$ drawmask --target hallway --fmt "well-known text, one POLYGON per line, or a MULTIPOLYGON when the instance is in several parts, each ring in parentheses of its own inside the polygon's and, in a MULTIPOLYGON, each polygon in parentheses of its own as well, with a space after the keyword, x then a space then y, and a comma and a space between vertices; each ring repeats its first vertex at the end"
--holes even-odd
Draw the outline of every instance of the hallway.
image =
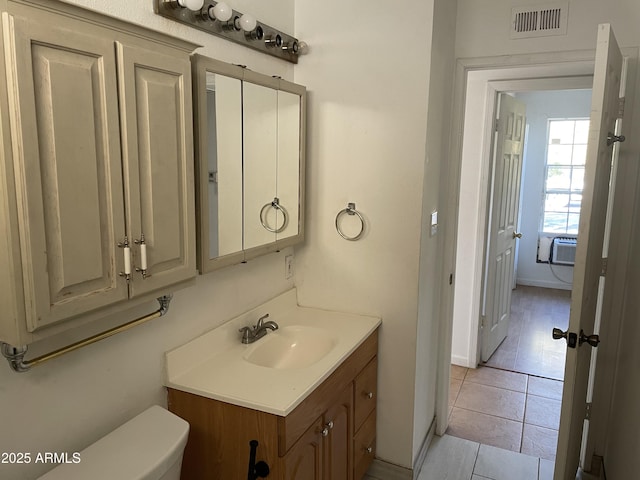
POLYGON ((555 326, 564 329, 568 326, 571 291, 517 285, 512 294, 511 317, 508 336, 484 365, 474 369, 451 365, 448 434, 476 442, 530 455, 553 461, 555 457, 560 415, 566 347, 565 342, 552 340, 551 331, 555 326))

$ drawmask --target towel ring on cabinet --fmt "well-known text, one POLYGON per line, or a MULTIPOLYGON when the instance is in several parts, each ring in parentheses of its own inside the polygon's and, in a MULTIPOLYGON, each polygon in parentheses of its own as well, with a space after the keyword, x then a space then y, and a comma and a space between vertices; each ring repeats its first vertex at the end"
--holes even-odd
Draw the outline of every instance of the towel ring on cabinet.
POLYGON ((260 212, 260 221, 262 226, 268 231, 272 233, 280 233, 286 228, 289 219, 288 214, 286 210, 279 202, 279 198, 275 197, 272 201, 268 203, 263 206, 260 212), (282 226, 279 228, 272 228, 267 225, 264 216, 265 212, 269 207, 273 208, 282 212, 284 219, 282 226))
POLYGON ((335 226, 337 231, 341 237, 349 241, 355 241, 361 238, 364 232, 365 228, 365 222, 363 217, 360 212, 357 211, 355 203, 350 202, 345 209, 341 210, 337 215, 335 221, 335 226), (339 222, 340 217, 345 213, 352 216, 355 215, 360 219, 361 225, 360 231, 357 235, 353 236, 348 236, 340 229, 339 222))

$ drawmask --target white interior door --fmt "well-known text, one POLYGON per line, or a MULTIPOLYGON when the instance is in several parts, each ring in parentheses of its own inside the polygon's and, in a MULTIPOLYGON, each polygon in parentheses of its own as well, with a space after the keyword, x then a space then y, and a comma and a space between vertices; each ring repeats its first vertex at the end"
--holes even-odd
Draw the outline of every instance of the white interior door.
POLYGON ((507 335, 509 323, 514 270, 516 240, 522 235, 516 232, 518 218, 525 124, 525 104, 504 93, 499 96, 498 117, 493 168, 487 252, 487 260, 485 269, 484 308, 482 343, 482 361, 487 361, 507 335))
POLYGON ((604 286, 603 267, 603 244, 607 233, 606 224, 613 148, 609 139, 616 131, 616 124, 619 114, 620 86, 623 58, 609 24, 599 25, 593 87, 589 137, 585 170, 583 196, 579 229, 579 240, 576 253, 570 320, 566 335, 568 344, 565 371, 565 376, 555 473, 554 480, 574 480, 580 461, 580 455, 586 410, 586 401, 590 366, 591 350, 589 343, 582 341, 582 335, 592 335, 599 314, 601 298, 604 286))

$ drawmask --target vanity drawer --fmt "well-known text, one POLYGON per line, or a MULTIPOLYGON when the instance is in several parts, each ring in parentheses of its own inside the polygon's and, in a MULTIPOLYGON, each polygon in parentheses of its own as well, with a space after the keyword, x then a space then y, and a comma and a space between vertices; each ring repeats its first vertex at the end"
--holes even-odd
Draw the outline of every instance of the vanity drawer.
POLYGON ((365 420, 364 423, 354 438, 354 480, 361 480, 367 471, 375 456, 376 446, 376 410, 374 409, 365 420))
POLYGON ((375 356, 355 379, 355 401, 354 424, 355 431, 357 431, 368 416, 375 408, 377 400, 377 358, 375 356))

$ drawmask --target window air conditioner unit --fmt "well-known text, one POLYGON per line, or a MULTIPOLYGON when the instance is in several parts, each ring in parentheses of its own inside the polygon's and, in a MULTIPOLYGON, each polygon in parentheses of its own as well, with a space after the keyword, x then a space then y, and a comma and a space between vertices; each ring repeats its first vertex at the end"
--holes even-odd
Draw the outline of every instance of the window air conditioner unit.
POLYGON ((577 238, 560 237, 556 237, 553 241, 551 264, 569 265, 573 266, 575 263, 575 258, 577 242, 577 238))

